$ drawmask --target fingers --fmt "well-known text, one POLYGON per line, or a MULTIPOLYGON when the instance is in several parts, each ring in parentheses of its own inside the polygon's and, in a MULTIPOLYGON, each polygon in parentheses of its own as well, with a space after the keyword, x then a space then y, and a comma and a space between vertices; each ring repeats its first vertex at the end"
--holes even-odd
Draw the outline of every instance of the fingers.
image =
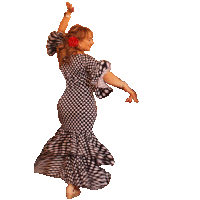
POLYGON ((134 102, 138 103, 139 102, 137 98, 137 94, 135 92, 134 95, 129 95, 133 98, 134 102))
POLYGON ((137 98, 134 98, 134 102, 138 103, 139 102, 137 98))
POLYGON ((69 2, 66 2, 67 9, 69 6, 69 8, 72 7, 72 3, 71 5, 69 2))
POLYGON ((132 98, 128 97, 130 98, 127 98, 125 102, 127 102, 131 103, 132 102, 132 98))
POLYGON ((67 10, 68 8, 69 12, 72 12, 70 13, 74 12, 74 7, 71 6, 73 5, 68 2, 66 2, 67 10))
POLYGON ((130 97, 126 99, 125 103, 126 102, 127 102, 131 103, 133 98, 134 102, 138 103, 139 102, 137 98, 137 97, 130 95, 130 97))

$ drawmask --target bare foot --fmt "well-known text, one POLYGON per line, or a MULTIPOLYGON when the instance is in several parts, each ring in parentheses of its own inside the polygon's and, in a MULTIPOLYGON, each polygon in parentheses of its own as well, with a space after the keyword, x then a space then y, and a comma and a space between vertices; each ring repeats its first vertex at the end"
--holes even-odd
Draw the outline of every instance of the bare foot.
POLYGON ((67 199, 71 199, 80 195, 81 192, 79 188, 70 184, 69 184, 66 189, 66 195, 67 199))
POLYGON ((78 187, 74 186, 75 192, 74 197, 78 197, 81 193, 80 189, 78 187))

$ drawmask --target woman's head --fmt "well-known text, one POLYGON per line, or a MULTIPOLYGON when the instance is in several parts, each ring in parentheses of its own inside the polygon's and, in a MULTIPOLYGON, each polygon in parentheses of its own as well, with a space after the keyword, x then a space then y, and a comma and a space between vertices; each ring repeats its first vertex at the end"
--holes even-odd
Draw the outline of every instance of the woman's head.
POLYGON ((80 51, 78 52, 83 53, 85 51, 90 51, 91 46, 94 44, 93 39, 93 33, 90 31, 89 30, 86 34, 86 35, 83 40, 80 40, 78 46, 78 47, 80 51))
POLYGON ((72 54, 75 55, 80 53, 84 53, 84 51, 89 51, 92 45, 94 44, 93 39, 93 33, 89 28, 81 26, 82 25, 77 24, 73 26, 72 26, 66 35, 65 40, 65 44, 59 49, 58 47, 58 55, 59 62, 60 64, 60 60, 62 64, 63 60, 68 61, 70 57, 72 54), (68 42, 69 38, 73 37, 73 36, 77 38, 78 40, 79 41, 77 46, 73 47, 69 46, 68 42))

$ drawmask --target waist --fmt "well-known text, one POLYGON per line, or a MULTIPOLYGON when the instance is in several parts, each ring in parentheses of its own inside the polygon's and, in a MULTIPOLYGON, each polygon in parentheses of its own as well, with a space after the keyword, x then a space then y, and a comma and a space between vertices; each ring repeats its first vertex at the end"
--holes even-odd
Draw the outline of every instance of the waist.
POLYGON ((79 83, 81 82, 78 82, 74 83, 66 83, 66 87, 64 93, 70 95, 93 95, 94 89, 92 85, 84 83, 85 82, 79 83))

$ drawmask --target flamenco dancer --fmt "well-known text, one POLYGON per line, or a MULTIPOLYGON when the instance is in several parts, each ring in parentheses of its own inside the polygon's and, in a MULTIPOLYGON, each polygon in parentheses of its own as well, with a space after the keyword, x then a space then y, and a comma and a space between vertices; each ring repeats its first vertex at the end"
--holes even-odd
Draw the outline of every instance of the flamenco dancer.
POLYGON ((138 104, 136 92, 129 87, 125 81, 123 81, 110 72, 111 68, 110 62, 103 60, 97 61, 92 57, 84 53, 84 51, 90 51, 91 46, 94 44, 93 39, 93 32, 88 28, 77 24, 71 27, 67 34, 65 31, 74 9, 68 1, 66 4, 68 10, 64 15, 57 32, 55 31, 51 32, 47 41, 47 52, 50 57, 57 53, 59 63, 59 67, 66 81, 66 88, 57 105, 59 119, 61 126, 52 138, 50 138, 44 146, 40 154, 37 158, 34 165, 34 173, 37 173, 56 178, 60 178, 65 181, 68 185, 66 189, 66 195, 67 199, 71 199, 80 195, 80 187, 95 190, 101 189, 108 185, 112 175, 99 166, 104 165, 109 165, 113 166, 115 162, 113 157, 107 148, 98 141, 92 130, 97 114, 96 102, 93 93, 94 91, 97 98, 101 99, 107 97, 114 90, 106 84, 108 84, 121 89, 130 94, 129 98, 124 101, 131 103, 132 99, 138 104))

